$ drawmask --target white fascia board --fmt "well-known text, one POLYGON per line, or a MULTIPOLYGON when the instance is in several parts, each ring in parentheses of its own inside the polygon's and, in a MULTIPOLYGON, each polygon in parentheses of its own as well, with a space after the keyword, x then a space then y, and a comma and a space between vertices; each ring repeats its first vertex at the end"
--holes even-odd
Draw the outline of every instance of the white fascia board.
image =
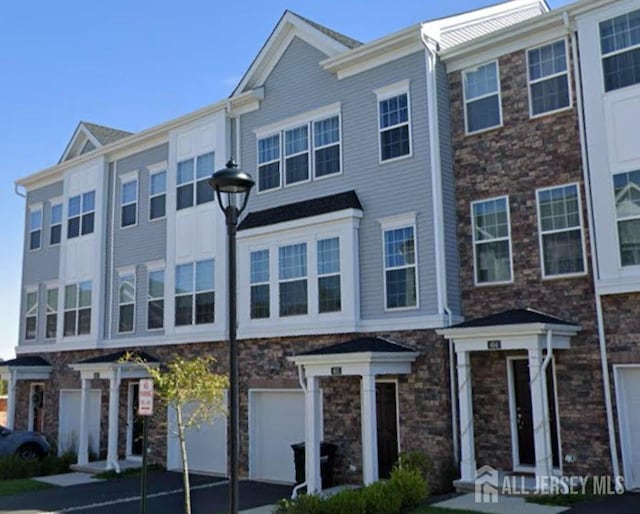
POLYGON ((446 328, 436 330, 436 333, 443 336, 448 339, 454 339, 457 341, 463 341, 466 339, 492 338, 518 336, 536 336, 545 334, 550 330, 559 336, 572 336, 577 334, 581 330, 581 326, 573 325, 538 323, 527 323, 529 324, 506 325, 479 327, 446 328))
POLYGON ((16 380, 45 380, 49 378, 52 370, 52 366, 0 366, 0 377, 5 380, 9 378, 11 371, 15 371, 16 380))
POLYGON ((635 293, 640 291, 640 275, 630 276, 623 276, 610 279, 601 279, 596 281, 595 286, 597 294, 604 295, 622 294, 635 293))

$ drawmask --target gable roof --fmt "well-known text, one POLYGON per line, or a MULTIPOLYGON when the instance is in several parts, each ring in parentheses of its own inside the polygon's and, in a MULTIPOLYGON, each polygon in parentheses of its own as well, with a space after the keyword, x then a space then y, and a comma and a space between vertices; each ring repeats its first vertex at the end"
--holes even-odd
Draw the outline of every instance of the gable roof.
POLYGON ((577 324, 536 310, 529 308, 511 309, 487 316, 470 320, 454 325, 448 328, 473 328, 506 325, 514 325, 538 323, 560 325, 577 326, 577 324))
POLYGON ((329 213, 347 209, 356 209, 363 210, 362 206, 354 190, 352 190, 345 192, 336 194, 288 204, 260 211, 250 212, 239 225, 238 230, 244 230, 276 224, 329 213))
POLYGON ((80 121, 77 126, 58 163, 61 163, 93 150, 107 145, 131 135, 133 133, 84 121, 80 121))
POLYGON ((9 360, 0 362, 0 367, 32 367, 47 366, 51 366, 50 363, 40 356, 34 355, 25 355, 27 356, 22 356, 9 360))
POLYGON ((89 130, 102 146, 109 144, 132 134, 131 132, 104 126, 84 121, 80 123, 89 130))
POLYGON ((230 96, 233 96, 262 85, 280 59, 294 37, 299 37, 322 52, 331 57, 361 45, 362 43, 301 16, 289 10, 285 10, 282 16, 236 87, 230 96))
POLYGON ((119 351, 112 353, 106 354, 91 358, 79 361, 74 364, 90 364, 113 363, 118 363, 124 360, 128 354, 135 359, 138 358, 148 363, 158 363, 159 360, 145 352, 140 351, 136 352, 119 351))
POLYGON ((410 352, 412 353, 416 351, 409 347, 378 337, 360 337, 344 342, 324 347, 298 354, 297 356, 324 355, 372 352, 387 353, 410 352))

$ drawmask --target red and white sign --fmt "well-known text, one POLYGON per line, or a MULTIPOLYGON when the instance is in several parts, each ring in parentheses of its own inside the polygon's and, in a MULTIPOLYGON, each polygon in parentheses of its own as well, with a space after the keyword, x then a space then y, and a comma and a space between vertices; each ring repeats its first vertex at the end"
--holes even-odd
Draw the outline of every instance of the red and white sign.
POLYGON ((141 379, 139 382, 138 407, 138 415, 145 416, 149 416, 153 414, 153 409, 154 387, 152 379, 141 379))

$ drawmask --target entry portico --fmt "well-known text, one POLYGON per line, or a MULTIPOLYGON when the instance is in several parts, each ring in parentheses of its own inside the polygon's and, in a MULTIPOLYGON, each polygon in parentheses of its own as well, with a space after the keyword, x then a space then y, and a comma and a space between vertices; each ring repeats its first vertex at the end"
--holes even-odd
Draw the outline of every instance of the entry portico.
POLYGON ((322 417, 319 381, 320 377, 343 376, 360 376, 362 450, 363 483, 367 485, 378 480, 377 420, 376 415, 376 376, 410 374, 411 364, 420 354, 409 347, 377 337, 362 337, 287 358, 298 366, 300 379, 305 395, 305 461, 307 493, 313 493, 321 491, 320 456, 320 445, 322 417))
POLYGON ((527 352, 532 413, 536 478, 549 477, 553 472, 553 456, 546 372, 554 350, 570 349, 570 339, 582 329, 574 323, 531 309, 513 309, 484 317, 464 322, 445 329, 441 329, 436 332, 453 341, 457 360, 457 392, 459 409, 461 484, 473 484, 476 477, 476 465, 470 352, 522 350, 527 352))

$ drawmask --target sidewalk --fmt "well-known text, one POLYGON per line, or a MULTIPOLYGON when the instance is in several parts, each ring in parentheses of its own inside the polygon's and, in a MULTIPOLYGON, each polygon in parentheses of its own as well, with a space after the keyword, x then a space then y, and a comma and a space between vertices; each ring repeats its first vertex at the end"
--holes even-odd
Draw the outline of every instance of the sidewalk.
POLYGON ((499 495, 497 503, 475 503, 475 493, 468 493, 440 502, 432 504, 432 506, 452 509, 467 510, 491 514, 557 514, 569 510, 568 507, 556 506, 549 506, 526 502, 524 498, 518 497, 514 497, 499 495))

